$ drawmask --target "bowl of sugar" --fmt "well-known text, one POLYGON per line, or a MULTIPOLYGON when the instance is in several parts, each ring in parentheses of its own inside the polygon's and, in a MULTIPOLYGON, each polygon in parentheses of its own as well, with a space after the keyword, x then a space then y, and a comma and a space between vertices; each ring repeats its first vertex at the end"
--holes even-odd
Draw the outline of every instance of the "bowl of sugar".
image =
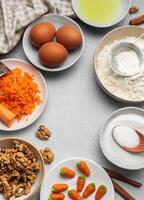
POLYGON ((112 26, 118 23, 123 20, 128 13, 131 6, 132 2, 131 0, 126 1, 124 0, 90 0, 92 1, 86 0, 72 0, 72 6, 77 16, 84 22, 94 27, 103 28, 112 26))
MULTIPOLYGON (((101 128, 100 135, 100 143, 101 149, 104 155, 110 162, 119 167, 124 169, 131 170, 136 170, 143 169, 144 167, 144 153, 132 153, 125 150, 116 142, 113 136, 113 132, 114 128, 119 126, 124 127, 128 127, 134 130, 134 129, 138 130, 142 133, 144 133, 144 110, 136 107, 126 107, 115 111, 107 117, 107 118, 104 122, 101 128)), ((120 140, 124 142, 124 146, 127 142, 127 145, 137 145, 137 137, 133 136, 133 134, 129 137, 130 136, 126 134, 128 133, 122 133, 121 138, 119 138, 119 142, 120 140)))

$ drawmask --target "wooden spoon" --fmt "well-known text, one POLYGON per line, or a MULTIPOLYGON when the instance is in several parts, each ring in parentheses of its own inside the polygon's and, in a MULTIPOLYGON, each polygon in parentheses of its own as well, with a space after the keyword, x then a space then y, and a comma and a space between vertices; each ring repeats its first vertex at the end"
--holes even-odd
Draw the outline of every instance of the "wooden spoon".
POLYGON ((139 138, 139 144, 133 147, 129 147, 121 145, 119 141, 116 139, 114 131, 116 127, 120 127, 121 126, 118 126, 114 127, 112 131, 112 135, 117 144, 123 149, 129 152, 134 153, 143 153, 144 151, 144 134, 143 134, 139 131, 135 129, 131 128, 129 128, 133 131, 135 131, 135 132, 139 138))

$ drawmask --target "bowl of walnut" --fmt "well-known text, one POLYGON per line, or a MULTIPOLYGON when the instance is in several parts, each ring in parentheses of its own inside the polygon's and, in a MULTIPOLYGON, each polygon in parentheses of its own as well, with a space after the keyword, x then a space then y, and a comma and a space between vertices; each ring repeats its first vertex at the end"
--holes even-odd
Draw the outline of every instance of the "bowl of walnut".
POLYGON ((6 138, 0 140, 0 200, 27 200, 35 194, 39 189, 43 180, 44 176, 44 165, 43 160, 39 151, 31 144, 23 140, 15 138, 6 138))

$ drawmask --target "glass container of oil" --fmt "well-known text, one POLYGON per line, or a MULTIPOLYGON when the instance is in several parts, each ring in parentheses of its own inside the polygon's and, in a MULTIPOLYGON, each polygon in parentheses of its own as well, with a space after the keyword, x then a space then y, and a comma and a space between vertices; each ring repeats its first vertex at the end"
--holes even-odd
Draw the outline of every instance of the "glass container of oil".
POLYGON ((127 0, 72 0, 73 7, 78 17, 83 21, 90 25, 98 27, 106 27, 111 26, 117 23, 123 19, 126 15, 128 12, 131 5, 131 0, 125 1, 127 0))

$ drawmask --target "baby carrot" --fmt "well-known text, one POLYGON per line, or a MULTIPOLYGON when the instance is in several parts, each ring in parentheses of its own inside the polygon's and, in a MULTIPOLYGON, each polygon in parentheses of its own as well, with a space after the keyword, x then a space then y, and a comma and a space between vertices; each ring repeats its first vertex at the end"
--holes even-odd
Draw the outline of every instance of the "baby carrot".
POLYGON ((66 184, 62 184, 58 183, 60 184, 54 184, 52 187, 52 193, 59 193, 64 191, 68 189, 68 185, 66 184))
POLYGON ((91 184, 87 185, 86 189, 84 191, 82 196, 84 197, 82 198, 88 198, 91 194, 95 192, 96 188, 94 183, 89 183, 91 184))
POLYGON ((86 162, 85 161, 81 161, 77 163, 77 166, 80 171, 81 172, 86 176, 90 176, 90 170, 86 162))
POLYGON ((69 197, 73 200, 83 200, 83 199, 76 190, 73 189, 68 192, 69 197))
POLYGON ((75 172, 72 170, 66 167, 63 167, 60 171, 60 175, 64 177, 71 178, 73 178, 75 176, 75 172))
POLYGON ((107 189, 106 186, 102 185, 100 186, 99 187, 96 193, 95 200, 101 200, 106 193, 107 193, 107 189))
POLYGON ((86 180, 85 176, 82 175, 78 177, 77 182, 77 190, 78 192, 82 192, 83 189, 86 182, 86 180))
POLYGON ((65 195, 61 193, 54 193, 50 195, 48 199, 49 200, 64 200, 65 199, 65 195))

